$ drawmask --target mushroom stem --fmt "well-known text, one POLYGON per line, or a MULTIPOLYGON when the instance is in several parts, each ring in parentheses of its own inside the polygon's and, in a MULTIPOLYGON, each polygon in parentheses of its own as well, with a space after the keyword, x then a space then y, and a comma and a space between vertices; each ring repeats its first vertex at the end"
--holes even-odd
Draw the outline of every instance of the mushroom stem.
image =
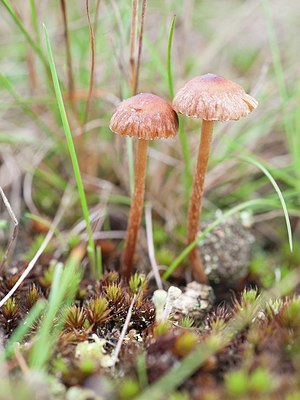
POLYGON ((137 149, 135 167, 135 171, 134 192, 128 221, 127 234, 125 242, 125 246, 122 258, 122 274, 124 278, 128 279, 132 271, 132 267, 137 238, 141 220, 144 199, 146 167, 147 161, 147 156, 148 140, 139 139, 137 145, 137 149))
MULTIPOLYGON (((201 137, 199 148, 196 171, 193 180, 192 192, 190 200, 188 216, 188 229, 187 227, 188 244, 192 243, 197 238, 199 229, 201 213, 204 184, 212 139, 213 127, 213 121, 209 121, 203 120, 202 124, 201 137)), ((199 282, 204 283, 208 282, 198 249, 195 247, 189 254, 189 260, 195 277, 199 282)))

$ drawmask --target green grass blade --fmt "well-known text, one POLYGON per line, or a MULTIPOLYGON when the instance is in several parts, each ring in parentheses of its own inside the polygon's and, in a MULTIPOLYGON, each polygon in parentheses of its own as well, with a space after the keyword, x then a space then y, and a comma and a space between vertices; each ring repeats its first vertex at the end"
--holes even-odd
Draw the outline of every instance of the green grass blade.
POLYGON ((61 138, 56 135, 45 123, 39 115, 34 111, 26 104, 15 90, 13 86, 7 78, 6 76, 0 73, 0 86, 3 86, 10 94, 16 101, 17 103, 28 116, 44 131, 47 136, 55 141, 64 151, 62 143, 61 138))
MULTIPOLYGON (((134 191, 134 140, 126 135, 125 141, 126 139, 126 147, 128 162, 129 183, 130 194, 132 198, 132 196, 134 191)), ((123 94, 122 98, 126 98, 131 95, 128 89, 129 88, 124 88, 123 94)), ((129 204, 130 205, 131 203, 131 199, 129 204)))
POLYGON ((148 386, 147 366, 146 359, 146 354, 147 353, 143 352, 137 357, 136 363, 136 367, 138 379, 140 386, 140 387, 144 388, 148 386))
POLYGON ((35 33, 36 39, 38 43, 39 47, 41 47, 41 41, 39 29, 39 24, 35 0, 30 0, 30 3, 31 17, 35 33))
POLYGON ((277 40, 273 24, 270 8, 269 1, 267 0, 261 0, 267 26, 267 33, 269 38, 270 48, 272 56, 274 69, 275 74, 282 99, 287 100, 288 94, 286 85, 285 80, 285 76, 281 61, 280 51, 277 40))
POLYGON ((212 223, 202 232, 198 236, 195 240, 186 247, 173 262, 168 268, 162 277, 166 281, 174 271, 179 265, 187 256, 194 247, 210 232, 217 226, 226 220, 231 216, 235 214, 244 209, 253 207, 259 205, 263 205, 270 204, 269 201, 261 199, 253 199, 255 200, 250 200, 236 206, 231 209, 219 217, 212 223))
POLYGON ((14 331, 7 342, 5 348, 4 352, 4 356, 5 357, 1 356, 0 361, 3 361, 4 358, 8 358, 12 356, 16 343, 21 342, 27 333, 28 333, 35 322, 40 316, 43 310, 45 309, 46 303, 44 300, 38 300, 36 304, 32 307, 28 314, 25 318, 18 326, 14 331))
POLYGON ((64 316, 60 313, 64 306, 70 305, 77 291, 81 276, 79 274, 80 258, 75 254, 70 255, 65 267, 60 263, 56 265, 48 303, 46 310, 46 312, 37 335, 37 339, 30 353, 29 362, 30 367, 40 370, 45 366, 52 352, 54 345, 63 326, 63 320, 64 316))
POLYGON ((37 339, 31 351, 29 359, 29 364, 31 368, 40 369, 44 366, 48 357, 51 348, 53 344, 51 333, 53 322, 62 300, 61 297, 61 292, 60 288, 62 283, 63 265, 60 263, 56 265, 55 269, 49 297, 49 302, 47 308, 46 313, 39 330, 37 335, 37 339))
MULTIPOLYGON (((257 155, 249 151, 245 148, 245 143, 240 143, 236 140, 228 139, 224 134, 220 140, 226 145, 224 146, 227 150, 225 154, 220 158, 214 161, 220 163, 226 160, 231 159, 233 151, 237 154, 243 154, 257 160, 269 170, 275 178, 279 179, 285 182, 286 185, 290 185, 291 187, 300 188, 300 181, 296 180, 291 172, 293 170, 293 166, 289 166, 288 168, 276 168, 270 165, 266 160, 262 159, 257 155), (286 170, 290 167, 291 171, 286 170)), ((300 107, 299 109, 299 118, 300 116, 300 107)), ((300 126, 300 120, 299 122, 299 128, 300 126)))
POLYGON ((191 161, 189 146, 186 134, 185 134, 183 122, 181 117, 179 117, 179 132, 178 132, 181 144, 184 160, 184 174, 185 190, 185 194, 187 202, 189 201, 190 195, 190 189, 192 185, 191 164, 190 159, 191 161))
POLYGON ((171 393, 190 376, 211 356, 218 350, 225 346, 229 342, 227 337, 222 339, 216 333, 213 341, 211 336, 203 343, 197 346, 195 350, 183 359, 181 363, 171 369, 157 381, 146 389, 141 395, 136 398, 136 400, 160 400, 169 398, 167 395, 171 393))
POLYGON ((168 81, 170 97, 173 99, 174 95, 174 90, 172 73, 172 69, 171 54, 173 38, 175 26, 176 19, 176 15, 173 16, 171 27, 169 35, 168 44, 168 52, 167 65, 168 77, 168 81))
POLYGON ((10 132, 9 133, 1 132, 0 135, 0 142, 1 144, 20 145, 18 146, 23 145, 30 144, 32 145, 37 143, 37 141, 33 136, 32 138, 28 137, 24 134, 23 134, 16 136, 12 136, 10 132))
POLYGON ((152 64, 156 66, 155 67, 157 71, 163 79, 164 88, 167 90, 168 86, 168 78, 166 69, 165 64, 162 58, 160 53, 157 48, 158 47, 152 43, 148 38, 146 34, 144 34, 144 42, 143 40, 146 49, 149 54, 152 64))
MULTIPOLYGON (((25 218, 31 220, 31 221, 35 221, 49 228, 51 227, 51 222, 45 218, 41 217, 41 216, 26 212, 24 215, 25 218)), ((65 243, 64 237, 63 237, 58 228, 55 228, 54 233, 58 240, 60 241, 62 248, 64 247, 65 243)))
POLYGON ((102 257, 102 253, 101 248, 100 246, 96 246, 96 275, 97 279, 101 279, 102 277, 103 272, 102 257))
POLYGON ((65 190, 67 186, 67 182, 63 180, 60 175, 53 171, 49 169, 43 168, 36 168, 33 172, 36 177, 42 180, 44 180, 50 185, 54 188, 63 191, 65 190))
POLYGON ((46 58, 42 50, 41 49, 25 28, 23 24, 14 11, 10 4, 7 0, 1 0, 3 4, 22 33, 32 48, 38 56, 48 70, 48 63, 46 58))
MULTIPOLYGON (((274 27, 274 23, 271 11, 269 0, 261 0, 266 23, 268 36, 275 76, 279 90, 281 101, 281 106, 283 113, 283 121, 288 141, 290 151, 293 156, 293 161, 298 177, 300 177, 300 147, 299 132, 296 131, 293 121, 289 116, 286 116, 285 111, 290 98, 285 79, 285 72, 281 60, 280 50, 274 27)), ((295 118, 297 118, 296 111, 295 112, 295 118)))
POLYGON ((129 197, 121 195, 110 195, 109 197, 108 195, 109 202, 110 202, 121 205, 130 206, 131 204, 131 199, 129 197))
MULTIPOLYGON (((186 200, 189 200, 190 193, 190 189, 192 182, 189 147, 187 138, 184 131, 183 124, 181 118, 179 118, 179 136, 181 144, 184 160, 184 172, 185 192, 186 200)), ((173 99, 174 97, 174 89, 172 71, 172 59, 171 54, 173 38, 175 26, 176 19, 176 15, 173 16, 168 42, 167 63, 167 73, 169 90, 170 98, 173 99)))
POLYGON ((74 144, 69 124, 64 105, 54 61, 50 43, 48 33, 45 25, 43 25, 45 36, 50 67, 55 92, 62 122, 67 141, 69 151, 72 162, 73 168, 78 190, 78 193, 80 198, 83 215, 86 223, 86 227, 88 236, 88 252, 92 271, 95 276, 95 247, 92 230, 90 222, 88 207, 82 180, 78 162, 74 144))
POLYGON ((288 212, 284 197, 278 185, 273 177, 267 169, 261 164, 257 161, 249 157, 241 157, 241 159, 249 163, 254 165, 262 171, 269 180, 277 193, 282 207, 285 219, 286 224, 289 243, 290 249, 292 253, 293 251, 293 244, 292 231, 288 212))

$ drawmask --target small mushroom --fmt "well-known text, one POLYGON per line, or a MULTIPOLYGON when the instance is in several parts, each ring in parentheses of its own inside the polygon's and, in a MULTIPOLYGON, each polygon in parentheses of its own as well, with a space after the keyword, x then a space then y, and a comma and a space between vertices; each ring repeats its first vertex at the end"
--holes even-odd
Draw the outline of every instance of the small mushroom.
MULTIPOLYGON (((209 73, 209 74, 198 76, 186 83, 184 87, 178 91, 173 101, 173 106, 174 110, 189 117, 203 119, 196 171, 194 177, 188 215, 188 244, 192 243, 197 237, 199 229, 204 184, 212 138, 213 126, 213 121, 220 121, 237 120, 246 115, 256 108, 258 104, 256 100, 245 92, 241 86, 232 81, 220 76, 209 73)), ((196 247, 189 253, 189 261, 192 267, 195 278, 202 283, 207 283, 207 279, 199 252, 196 247)))
POLYGON ((148 140, 167 138, 175 136, 178 130, 178 116, 169 103, 154 94, 142 93, 125 100, 118 105, 111 118, 110 125, 110 130, 123 136, 129 136, 138 139, 136 153, 134 190, 128 222, 127 233, 124 250, 122 258, 122 276, 128 279, 132 271, 133 258, 142 214, 144 195, 148 140))

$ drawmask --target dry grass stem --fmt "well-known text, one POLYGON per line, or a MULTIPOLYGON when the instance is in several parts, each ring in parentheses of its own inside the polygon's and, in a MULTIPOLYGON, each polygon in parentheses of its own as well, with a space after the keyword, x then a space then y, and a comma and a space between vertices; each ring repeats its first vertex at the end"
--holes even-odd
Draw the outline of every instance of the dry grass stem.
POLYGON ((71 196, 70 191, 70 187, 68 186, 63 196, 58 210, 49 229, 47 234, 44 239, 41 245, 35 255, 26 268, 16 283, 8 293, 4 297, 0 302, 0 308, 9 300, 20 286, 31 271, 51 240, 54 234, 56 229, 62 218, 69 204, 71 196))
POLYGON ((12 220, 14 225, 12 235, 10 239, 3 257, 0 264, 0 274, 9 256, 15 242, 18 232, 18 221, 14 213, 6 196, 1 187, 0 188, 0 195, 4 204, 4 205, 12 220))
POLYGON ((136 298, 136 294, 135 293, 131 302, 122 330, 118 341, 114 352, 112 357, 113 365, 118 361, 118 356, 120 352, 129 324, 132 316, 132 312, 133 308, 136 298))
POLYGON ((155 253, 153 237, 152 213, 152 209, 151 205, 147 205, 145 208, 146 234, 147 236, 147 241, 148 253, 153 273, 158 289, 163 289, 162 281, 159 273, 159 269, 155 258, 155 253))

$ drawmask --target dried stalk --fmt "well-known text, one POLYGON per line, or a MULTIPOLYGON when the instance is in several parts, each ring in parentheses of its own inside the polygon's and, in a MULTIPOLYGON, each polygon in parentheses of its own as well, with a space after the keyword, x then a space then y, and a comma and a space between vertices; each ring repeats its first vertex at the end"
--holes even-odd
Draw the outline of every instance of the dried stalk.
POLYGON ((18 232, 18 221, 12 209, 8 200, 3 191, 1 187, 0 188, 0 195, 5 206, 13 222, 14 226, 12 234, 1 262, 0 265, 0 272, 1 272, 8 258, 17 236, 18 232))
POLYGON ((33 258, 30 262, 16 283, 8 293, 4 297, 0 302, 0 309, 9 299, 13 295, 23 282, 34 267, 39 258, 42 254, 46 248, 53 236, 58 225, 62 218, 69 203, 71 196, 69 191, 70 187, 67 187, 62 199, 60 206, 54 219, 45 238, 40 247, 33 258))
POLYGON ((161 276, 160 277, 158 266, 155 257, 155 253, 153 237, 153 232, 152 217, 151 206, 147 206, 145 210, 146 231, 147 239, 148 253, 152 270, 158 289, 163 289, 163 286, 161 276))
POLYGON ((112 358, 113 362, 113 365, 117 362, 119 353, 120 353, 121 347, 129 325, 131 319, 133 307, 136 300, 136 294, 135 294, 130 305, 122 330, 112 358))

